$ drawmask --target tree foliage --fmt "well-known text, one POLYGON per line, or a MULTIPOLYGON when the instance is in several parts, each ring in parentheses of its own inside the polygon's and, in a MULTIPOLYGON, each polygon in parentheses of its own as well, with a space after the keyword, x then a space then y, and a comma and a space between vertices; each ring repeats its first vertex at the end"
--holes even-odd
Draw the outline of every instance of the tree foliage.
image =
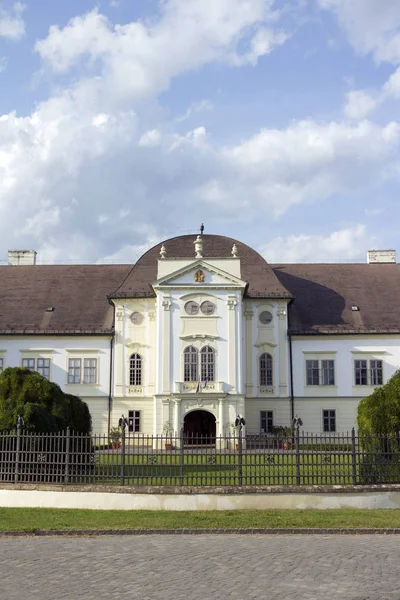
POLYGON ((360 401, 358 408, 358 415, 357 419, 359 432, 363 435, 393 435, 398 436, 400 429, 400 371, 397 371, 387 383, 381 387, 375 389, 373 393, 369 396, 360 401))
POLYGON ((78 397, 73 395, 64 393, 59 386, 37 373, 26 369, 16 367, 5 369, 0 376, 0 431, 15 429, 17 416, 21 414, 27 428, 39 433, 62 431, 69 426, 71 430, 83 433, 91 433, 91 417, 87 404, 78 397))

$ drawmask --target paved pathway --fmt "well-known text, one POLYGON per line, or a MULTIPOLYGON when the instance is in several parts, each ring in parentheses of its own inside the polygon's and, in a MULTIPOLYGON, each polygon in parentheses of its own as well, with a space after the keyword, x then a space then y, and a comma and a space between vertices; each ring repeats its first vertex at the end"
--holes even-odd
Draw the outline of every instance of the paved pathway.
POLYGON ((63 537, 55 538, 0 538, 0 600, 116 599, 123 600, 208 600, 230 598, 234 599, 303 600, 400 600, 400 536, 280 535, 224 535, 218 536, 206 535, 103 536, 96 538, 63 537))

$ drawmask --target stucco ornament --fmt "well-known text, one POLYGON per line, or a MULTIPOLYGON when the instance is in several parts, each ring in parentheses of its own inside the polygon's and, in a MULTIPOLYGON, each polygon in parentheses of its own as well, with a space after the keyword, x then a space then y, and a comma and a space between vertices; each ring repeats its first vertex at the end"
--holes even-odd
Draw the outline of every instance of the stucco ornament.
POLYGON ((195 253, 196 258, 202 258, 203 256, 203 241, 201 236, 199 234, 194 242, 193 241, 195 248, 195 253))
POLYGON ((195 282, 199 283, 203 283, 205 280, 205 276, 203 271, 199 269, 195 274, 194 277, 195 282))

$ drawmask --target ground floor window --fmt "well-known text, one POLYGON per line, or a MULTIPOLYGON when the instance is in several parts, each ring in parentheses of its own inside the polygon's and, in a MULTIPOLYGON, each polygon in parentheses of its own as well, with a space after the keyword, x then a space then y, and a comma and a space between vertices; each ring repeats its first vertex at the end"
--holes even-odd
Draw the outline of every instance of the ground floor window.
POLYGON ((323 431, 326 432, 335 432, 336 430, 336 411, 334 410, 328 409, 330 410, 323 410, 323 431))
POLYGON ((136 432, 140 432, 140 411, 136 410, 130 410, 128 413, 128 431, 133 433, 136 432))
POLYGON ((260 411, 260 432, 262 433, 266 433, 270 432, 273 426, 273 411, 260 411))

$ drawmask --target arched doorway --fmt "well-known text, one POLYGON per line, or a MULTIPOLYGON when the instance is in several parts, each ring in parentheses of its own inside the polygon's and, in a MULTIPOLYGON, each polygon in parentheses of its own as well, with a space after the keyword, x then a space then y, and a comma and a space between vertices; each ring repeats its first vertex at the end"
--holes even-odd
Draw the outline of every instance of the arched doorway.
POLYGON ((205 410, 196 410, 186 414, 184 421, 184 435, 185 443, 190 444, 215 444, 216 434, 216 420, 213 414, 205 410))

